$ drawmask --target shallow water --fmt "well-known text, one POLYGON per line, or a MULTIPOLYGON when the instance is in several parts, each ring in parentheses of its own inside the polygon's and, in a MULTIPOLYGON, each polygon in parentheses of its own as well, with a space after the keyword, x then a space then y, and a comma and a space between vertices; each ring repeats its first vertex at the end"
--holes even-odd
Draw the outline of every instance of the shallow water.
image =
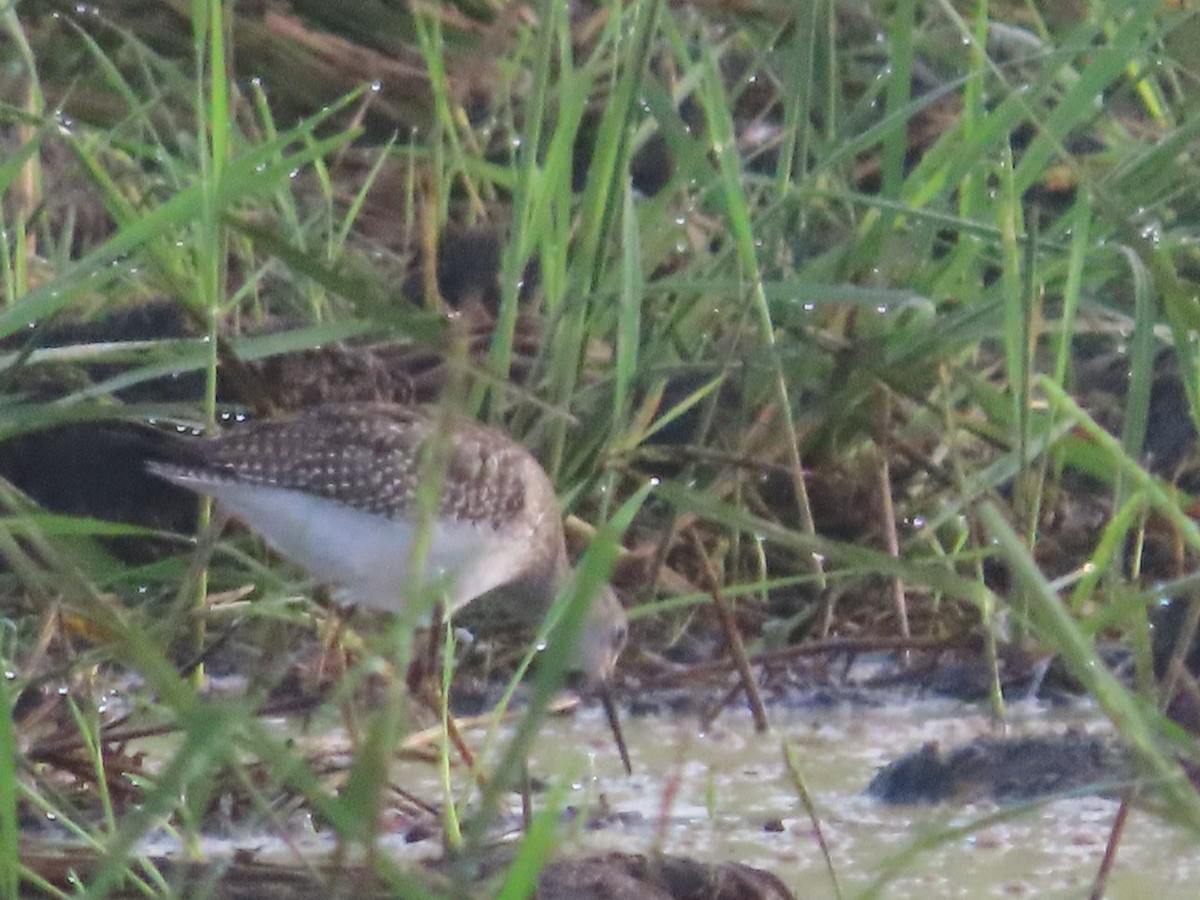
MULTIPOLYGON (((1102 857, 1118 802, 1102 798, 1062 799, 1021 808, 981 804, 889 808, 861 794, 878 767, 930 740, 949 747, 992 732, 987 718, 951 703, 919 703, 887 708, 828 710, 817 712, 772 711, 773 734, 754 735, 747 715, 729 712, 707 733, 699 734, 692 719, 640 718, 625 722, 636 775, 624 778, 614 751, 605 744, 604 724, 595 711, 547 724, 532 760, 535 772, 575 771, 574 803, 595 806, 602 792, 617 822, 579 836, 584 847, 646 852, 656 848, 705 860, 736 860, 771 870, 804 899, 836 896, 811 823, 782 762, 782 741, 789 743, 816 810, 844 896, 859 896, 908 854, 918 842, 951 828, 964 831, 914 855, 881 892, 887 898, 1014 897, 1086 897, 1102 857)), ((1192 898, 1200 875, 1200 837, 1137 810, 1129 817, 1107 898, 1192 898)), ((1012 709, 1009 734, 1061 731, 1070 726, 1103 733, 1108 726, 1086 706, 1071 711, 1024 703, 1012 709)))
MULTIPOLYGON (((988 803, 890 808, 862 794, 879 767, 931 740, 949 748, 993 732, 986 717, 959 703, 911 702, 878 708, 848 707, 816 711, 770 710, 773 733, 755 736, 747 714, 727 711, 709 731, 700 733, 694 717, 628 717, 624 723, 635 773, 625 777, 602 714, 597 708, 547 720, 531 757, 531 773, 546 784, 534 797, 535 813, 558 790, 581 815, 564 817, 561 852, 581 854, 606 850, 646 853, 658 850, 706 861, 738 861, 774 872, 803 900, 836 897, 812 824, 787 772, 781 746, 787 742, 814 804, 844 898, 866 896, 873 885, 882 884, 879 897, 926 900, 985 897, 1086 898, 1089 893, 1119 804, 1103 797, 1064 799, 1023 807, 999 807, 988 803)), ((1138 810, 1130 816, 1106 897, 1112 900, 1194 898, 1200 874, 1200 837, 1138 810)), ((310 861, 330 857, 333 847, 329 831, 301 828, 284 842, 270 836, 238 834, 202 841, 206 858, 228 857, 249 845, 257 859, 295 865, 298 852, 310 861)), ((1060 732, 1070 727, 1105 734, 1108 724, 1086 705, 1070 709, 1027 703, 1010 707, 1009 735, 1060 732)), ((404 762, 394 774, 395 782, 434 803, 439 796, 434 766, 404 762)), ((439 856, 441 842, 434 838, 407 845, 400 829, 381 841, 381 850, 400 861, 439 856)), ((337 752, 339 729, 313 728, 303 742, 337 752)), ((143 851, 178 856, 174 841, 162 835, 143 851)), ((513 800, 510 839, 520 840, 518 804, 513 800)), ((466 731, 467 742, 478 747, 483 731, 466 731)), ((453 782, 461 790, 467 779, 458 771, 453 782)))

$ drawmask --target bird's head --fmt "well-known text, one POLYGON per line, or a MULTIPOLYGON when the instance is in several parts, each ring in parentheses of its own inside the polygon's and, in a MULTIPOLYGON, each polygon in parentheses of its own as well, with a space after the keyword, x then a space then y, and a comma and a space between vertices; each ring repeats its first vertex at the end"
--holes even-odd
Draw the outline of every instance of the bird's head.
POLYGON ((611 679, 617 661, 627 641, 628 629, 626 613, 610 586, 606 584, 593 599, 580 639, 579 649, 573 669, 579 675, 584 687, 595 688, 611 679))
POLYGON ((632 774, 632 768, 609 683, 628 636, 627 614, 610 586, 606 585, 594 596, 581 636, 576 662, 572 667, 582 680, 583 686, 595 692, 600 698, 626 772, 632 774))

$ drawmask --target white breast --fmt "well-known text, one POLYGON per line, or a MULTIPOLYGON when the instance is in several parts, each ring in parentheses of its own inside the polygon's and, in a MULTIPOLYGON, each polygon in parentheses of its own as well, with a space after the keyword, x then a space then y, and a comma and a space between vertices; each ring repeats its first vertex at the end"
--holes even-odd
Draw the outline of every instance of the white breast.
POLYGON ((434 589, 452 611, 484 593, 514 580, 522 571, 522 551, 528 553, 528 541, 519 541, 510 528, 498 531, 488 525, 438 520, 432 523, 430 548, 420 577, 411 578, 413 543, 417 523, 408 517, 386 518, 297 490, 265 486, 208 482, 195 485, 243 520, 277 552, 304 567, 315 578, 338 588, 338 602, 389 611, 406 609, 408 595, 434 589))

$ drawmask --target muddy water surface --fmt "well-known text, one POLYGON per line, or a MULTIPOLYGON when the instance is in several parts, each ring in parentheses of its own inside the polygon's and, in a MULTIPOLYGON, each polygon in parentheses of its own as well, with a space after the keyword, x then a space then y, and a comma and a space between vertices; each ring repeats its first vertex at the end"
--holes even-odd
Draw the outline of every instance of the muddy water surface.
MULTIPOLYGON (((933 740, 948 749, 993 732, 985 715, 960 703, 911 702, 892 706, 796 711, 771 709, 772 734, 755 735, 747 714, 729 711, 703 733, 692 716, 625 718, 635 775, 625 776, 598 708, 547 721, 531 758, 531 772, 545 787, 534 796, 535 811, 551 807, 550 796, 560 795, 573 812, 563 817, 559 852, 582 855, 611 849, 643 854, 658 850, 703 861, 738 861, 772 871, 803 900, 837 897, 813 827, 784 764, 783 744, 789 747, 815 807, 844 898, 876 895, 897 900, 988 897, 1087 898, 1119 804, 1100 797, 1061 799, 1018 808, 989 803, 888 807, 862 793, 882 765, 933 740)), ((1200 837, 1137 810, 1130 817, 1107 895, 1110 900, 1190 900, 1200 895, 1200 837)), ((215 860, 251 848, 256 859, 295 866, 298 854, 309 861, 333 858, 334 846, 328 829, 301 827, 283 841, 267 835, 238 833, 204 840, 204 856, 215 860)), ((1108 725, 1091 709, 1019 704, 1011 708, 1009 735, 1061 732, 1072 727, 1105 734, 1108 725)), ((441 843, 434 834, 410 844, 402 828, 390 829, 380 848, 401 865, 440 855, 441 843)), ((434 766, 404 762, 393 772, 394 782, 435 804, 440 795, 434 766)), ((345 746, 337 728, 312 727, 303 741, 330 747, 345 746)), ((179 855, 178 843, 166 835, 142 849, 167 856, 179 855)), ((519 803, 514 800, 506 820, 509 841, 520 841, 519 803)), ((468 743, 480 747, 483 728, 466 732, 468 743)), ((457 770, 451 779, 460 793, 468 780, 457 770)))
MULTIPOLYGON (((578 835, 583 847, 647 852, 656 848, 705 860, 737 860, 771 870, 804 899, 836 896, 811 823, 782 762, 782 742, 789 744, 816 808, 844 896, 860 896, 892 870, 881 895, 889 898, 1018 897, 1086 898, 1100 861, 1118 803, 1099 797, 1064 799, 1018 808, 985 803, 928 807, 887 807, 861 793, 879 766, 932 740, 948 748, 992 732, 987 719, 957 704, 918 703, 886 708, 772 712, 773 734, 755 736, 747 715, 729 712, 705 733, 699 733, 694 718, 630 718, 626 724, 636 775, 624 778, 614 751, 607 746, 603 722, 594 710, 548 723, 534 757, 534 772, 573 771, 572 803, 595 809, 605 803, 611 813, 603 826, 578 835), (925 841, 933 848, 915 851, 925 841)), ((1132 813, 1108 891, 1109 898, 1194 898, 1200 894, 1200 836, 1163 823, 1147 812, 1132 813)), ((1107 729, 1102 719, 1086 707, 1066 711, 1026 703, 1013 708, 1009 734, 1041 733, 1075 727, 1103 734, 1107 729)))

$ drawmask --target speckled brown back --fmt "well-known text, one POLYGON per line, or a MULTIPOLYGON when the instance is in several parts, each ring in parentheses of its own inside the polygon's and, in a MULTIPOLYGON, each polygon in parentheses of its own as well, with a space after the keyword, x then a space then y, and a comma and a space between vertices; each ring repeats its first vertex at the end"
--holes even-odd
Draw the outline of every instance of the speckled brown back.
POLYGON ((214 439, 193 445, 203 461, 200 465, 172 467, 178 473, 219 480, 294 489, 335 500, 360 510, 391 517, 402 515, 414 504, 419 479, 424 471, 434 478, 445 469, 438 514, 456 520, 490 524, 496 528, 518 517, 525 508, 529 453, 501 432, 466 419, 443 416, 437 409, 380 403, 317 407, 290 419, 239 426, 214 439), (425 454, 447 453, 441 465, 425 454))

